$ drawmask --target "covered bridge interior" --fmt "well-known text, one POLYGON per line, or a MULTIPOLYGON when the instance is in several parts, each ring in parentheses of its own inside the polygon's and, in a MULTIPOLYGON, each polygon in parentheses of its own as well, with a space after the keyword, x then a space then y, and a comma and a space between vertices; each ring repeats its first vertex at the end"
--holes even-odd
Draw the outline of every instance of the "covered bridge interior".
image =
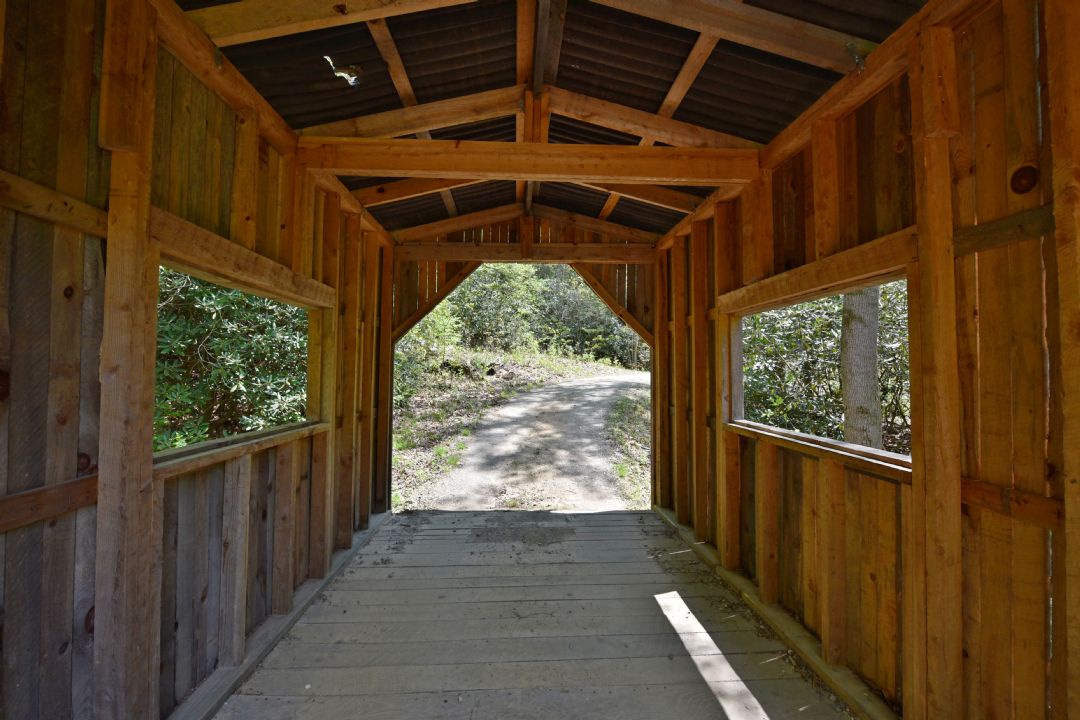
POLYGON ((211 714, 317 591, 389 505, 392 344, 482 262, 568 263, 653 348, 654 506, 837 694, 862 716, 1080 718, 1080 55, 1080 4, 1072 0, 354 0, 0 0, 0 717, 152 718, 211 714), (739 320, 747 314, 901 277, 908 280, 912 427, 911 458, 780 431, 743 420, 739 320), (155 454, 152 447, 158 265, 309 309, 308 420, 292 427, 155 454))

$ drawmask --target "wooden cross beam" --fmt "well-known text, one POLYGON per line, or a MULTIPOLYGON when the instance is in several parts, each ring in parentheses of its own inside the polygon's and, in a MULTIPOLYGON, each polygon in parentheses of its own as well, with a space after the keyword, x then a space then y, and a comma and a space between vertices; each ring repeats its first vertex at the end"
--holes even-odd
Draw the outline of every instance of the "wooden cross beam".
POLYGON ((410 13, 469 3, 475 0, 343 0, 339 2, 312 2, 308 0, 240 0, 236 2, 191 11, 187 14, 218 46, 222 47, 325 28, 370 21, 410 13))
POLYGON ((558 145, 473 141, 379 140, 344 138, 300 138, 297 154, 298 165, 341 175, 447 178, 486 180, 534 180, 564 182, 609 182, 638 184, 742 186, 759 176, 759 159, 757 150, 589 145, 558 145))
POLYGON ((582 263, 615 264, 651 264, 656 262, 656 251, 650 246, 630 244, 602 243, 571 244, 567 243, 536 243, 527 254, 522 243, 464 243, 444 242, 403 245, 395 248, 394 261, 403 262, 429 260, 443 262, 486 262, 507 263, 524 262, 545 264, 582 263))
POLYGON ((412 178, 403 180, 397 180, 353 191, 352 195, 363 207, 368 208, 409 199, 431 193, 481 183, 477 180, 434 178, 412 178))

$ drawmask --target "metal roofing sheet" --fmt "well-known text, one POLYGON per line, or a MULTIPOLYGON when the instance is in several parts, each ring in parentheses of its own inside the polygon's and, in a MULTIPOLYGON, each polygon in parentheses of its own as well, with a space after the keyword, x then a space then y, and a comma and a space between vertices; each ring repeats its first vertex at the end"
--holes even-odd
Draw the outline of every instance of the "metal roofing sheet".
POLYGON ((515 183, 511 181, 493 181, 455 188, 451 191, 459 213, 461 215, 510 204, 515 203, 515 183))
POLYGON ((536 199, 537 203, 563 210, 593 217, 598 216, 609 194, 581 186, 564 183, 546 182, 541 184, 539 194, 536 199))
POLYGON ((389 74, 365 24, 354 24, 286 36, 225 48, 224 53, 292 127, 299 128, 398 108, 402 105, 389 74), (350 67, 359 69, 359 82, 355 86, 334 74, 327 57, 340 69, 350 67))
POLYGON ((924 4, 924 0, 864 0, 857 2, 850 0, 744 0, 746 4, 762 8, 872 41, 881 42, 919 9, 924 4))
POLYGON ((611 222, 652 232, 663 233, 670 229, 686 216, 681 213, 644 203, 628 198, 621 198, 608 219, 611 222))
POLYGON ((563 116, 552 115, 550 119, 549 134, 549 142, 555 144, 595 144, 618 145, 633 145, 638 144, 640 138, 621 132, 563 116))
POLYGON ((720 41, 675 114, 676 119, 761 142, 768 142, 795 119, 842 76, 836 73, 734 43, 720 41))
POLYGON ((418 101, 424 103, 514 85, 516 80, 516 3, 512 0, 478 0, 478 2, 390 18, 388 24, 418 101))
POLYGON ((568 0, 556 85, 565 89, 651 112, 658 110, 696 40, 698 33, 583 0, 568 0))
POLYGON ((431 131, 432 138, 448 140, 474 140, 512 142, 516 139, 516 119, 513 115, 508 117, 485 120, 431 131))
POLYGON ((369 209, 373 217, 386 229, 391 231, 403 228, 416 226, 447 219, 449 215, 445 205, 439 193, 433 193, 397 202, 376 206, 369 209))

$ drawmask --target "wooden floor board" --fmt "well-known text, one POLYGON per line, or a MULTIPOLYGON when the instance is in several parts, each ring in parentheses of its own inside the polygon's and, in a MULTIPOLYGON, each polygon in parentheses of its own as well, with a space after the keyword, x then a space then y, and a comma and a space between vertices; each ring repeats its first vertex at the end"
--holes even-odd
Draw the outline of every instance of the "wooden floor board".
POLYGON ((487 718, 720 718, 737 705, 754 717, 844 718, 832 700, 799 675, 782 644, 767 633, 687 547, 652 513, 553 514, 549 513, 414 513, 388 521, 324 592, 217 715, 224 720, 343 718, 361 711, 366 719, 487 718))

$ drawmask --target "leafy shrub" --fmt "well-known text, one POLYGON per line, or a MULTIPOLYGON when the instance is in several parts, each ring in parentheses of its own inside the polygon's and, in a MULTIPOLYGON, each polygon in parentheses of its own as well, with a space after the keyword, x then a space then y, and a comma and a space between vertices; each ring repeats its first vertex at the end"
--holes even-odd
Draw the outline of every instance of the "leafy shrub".
POLYGON ((306 409, 307 315, 303 309, 204 282, 164 267, 159 272, 158 333, 155 398, 154 449, 159 450, 302 420, 306 409))
POLYGON ((423 376, 432 372, 444 362, 452 349, 459 344, 460 325, 450 306, 444 302, 439 304, 422 320, 401 338, 396 345, 394 359, 394 389, 393 401, 396 407, 403 407, 415 394, 423 376))
MULTIPOLYGON (((844 412, 840 363, 843 297, 839 295, 744 317, 742 322, 743 344, 744 412, 748 420, 839 440, 844 440, 844 412)), ((878 338, 878 367, 882 406, 882 431, 885 449, 902 453, 910 453, 910 396, 906 283, 901 281, 881 286, 880 323, 878 338)))
POLYGON ((458 322, 462 344, 468 348, 506 351, 535 348, 536 340, 532 327, 538 308, 537 302, 543 287, 537 278, 534 266, 513 264, 485 264, 472 273, 447 299, 451 312, 458 322))

